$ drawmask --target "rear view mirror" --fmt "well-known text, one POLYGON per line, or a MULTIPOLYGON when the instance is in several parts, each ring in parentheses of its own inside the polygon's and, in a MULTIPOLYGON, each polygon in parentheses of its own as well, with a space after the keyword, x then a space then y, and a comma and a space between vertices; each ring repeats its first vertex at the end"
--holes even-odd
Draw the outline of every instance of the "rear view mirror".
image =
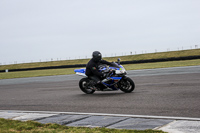
POLYGON ((117 61, 118 61, 118 64, 120 64, 121 59, 119 57, 117 61))

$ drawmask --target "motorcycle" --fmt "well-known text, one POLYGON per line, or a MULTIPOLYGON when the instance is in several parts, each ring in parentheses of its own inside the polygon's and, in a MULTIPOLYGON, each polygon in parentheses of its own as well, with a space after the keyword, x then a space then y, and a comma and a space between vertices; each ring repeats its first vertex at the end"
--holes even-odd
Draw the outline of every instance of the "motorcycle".
POLYGON ((135 89, 135 85, 132 79, 126 76, 127 72, 124 67, 120 64, 120 59, 118 59, 118 62, 112 62, 113 65, 108 67, 107 65, 99 65, 98 70, 104 73, 106 73, 106 78, 101 81, 101 83, 96 85, 94 80, 91 79, 85 75, 86 68, 76 69, 74 71, 77 75, 84 76, 79 82, 79 86, 82 91, 87 94, 92 94, 96 91, 113 91, 120 90, 126 93, 130 93, 131 92, 135 89))

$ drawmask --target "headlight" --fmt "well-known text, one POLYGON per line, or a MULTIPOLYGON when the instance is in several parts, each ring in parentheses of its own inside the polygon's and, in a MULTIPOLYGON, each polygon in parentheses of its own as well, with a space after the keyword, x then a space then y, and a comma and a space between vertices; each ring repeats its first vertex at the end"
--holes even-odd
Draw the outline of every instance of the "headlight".
POLYGON ((126 72, 125 68, 121 68, 118 70, 116 70, 116 74, 121 74, 126 73, 126 72))
POLYGON ((122 73, 126 73, 126 72, 125 68, 120 68, 120 72, 122 73))

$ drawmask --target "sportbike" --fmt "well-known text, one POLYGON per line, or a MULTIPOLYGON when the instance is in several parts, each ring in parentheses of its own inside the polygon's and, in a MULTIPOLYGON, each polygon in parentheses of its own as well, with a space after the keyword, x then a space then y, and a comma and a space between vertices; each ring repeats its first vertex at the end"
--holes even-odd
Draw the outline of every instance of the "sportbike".
POLYGON ((127 71, 125 69, 120 63, 120 59, 118 59, 118 62, 112 62, 113 65, 108 67, 107 65, 99 65, 98 70, 104 73, 106 73, 106 78, 102 80, 100 84, 96 84, 95 81, 86 76, 85 73, 86 69, 84 68, 80 69, 76 69, 74 70, 76 74, 84 77, 79 82, 79 86, 82 91, 87 94, 92 94, 96 91, 113 91, 120 90, 126 93, 129 93, 133 91, 135 87, 135 85, 132 79, 126 76, 127 75, 127 71))

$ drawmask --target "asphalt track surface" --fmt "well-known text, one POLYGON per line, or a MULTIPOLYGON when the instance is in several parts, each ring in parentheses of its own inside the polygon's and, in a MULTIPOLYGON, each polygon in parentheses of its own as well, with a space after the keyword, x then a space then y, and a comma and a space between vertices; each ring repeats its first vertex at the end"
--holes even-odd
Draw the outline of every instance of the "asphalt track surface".
POLYGON ((46 77, 25 78, 0 80, 0 110, 15 110, 38 111, 51 111, 72 112, 95 113, 123 114, 138 115, 164 116, 181 117, 188 117, 199 118, 200 114, 200 66, 194 66, 190 67, 167 68, 161 69, 152 69, 129 71, 127 76, 131 77, 134 81, 136 85, 135 90, 131 93, 124 93, 120 91, 104 92, 95 92, 94 94, 90 95, 85 94, 79 89, 78 84, 80 77, 76 75, 50 76, 46 77))

